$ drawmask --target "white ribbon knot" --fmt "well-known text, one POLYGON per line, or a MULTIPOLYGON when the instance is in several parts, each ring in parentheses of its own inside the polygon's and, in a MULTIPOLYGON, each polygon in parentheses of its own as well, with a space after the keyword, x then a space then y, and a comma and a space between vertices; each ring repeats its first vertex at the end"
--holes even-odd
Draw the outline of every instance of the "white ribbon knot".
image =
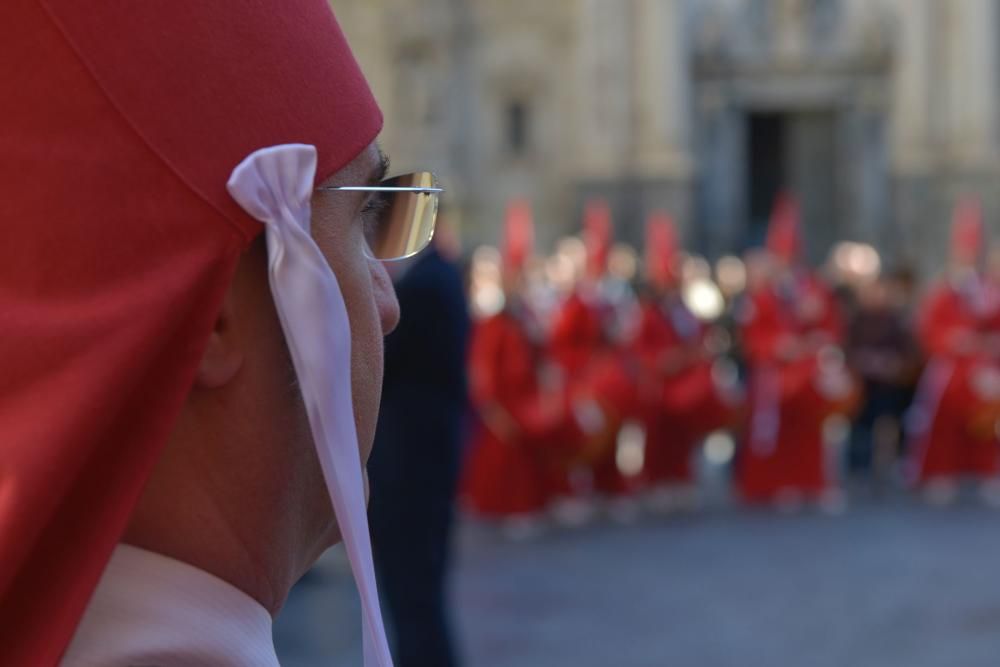
POLYGON ((345 304, 336 277, 310 233, 311 199, 318 160, 314 145, 288 144, 261 149, 250 155, 234 169, 227 186, 232 197, 252 216, 265 224, 271 291, 297 375, 319 459, 362 604, 365 666, 372 667, 391 667, 392 661, 387 645, 375 581, 365 496, 351 392, 351 333, 345 304))

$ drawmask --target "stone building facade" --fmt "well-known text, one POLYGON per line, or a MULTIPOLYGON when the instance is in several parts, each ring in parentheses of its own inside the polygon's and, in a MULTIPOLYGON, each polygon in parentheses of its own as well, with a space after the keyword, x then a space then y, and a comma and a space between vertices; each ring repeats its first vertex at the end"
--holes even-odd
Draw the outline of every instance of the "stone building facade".
POLYGON ((910 262, 925 274, 940 266, 946 249, 948 213, 956 197, 969 192, 982 197, 990 222, 1000 217, 1000 127, 998 51, 1000 4, 990 0, 472 0, 331 0, 387 115, 383 143, 398 169, 431 165, 450 189, 450 205, 469 243, 496 242, 506 200, 521 195, 533 201, 542 245, 577 229, 584 200, 593 195, 606 196, 613 209, 618 237, 639 243, 645 214, 656 207, 672 211, 690 247, 713 258, 760 243, 768 210, 778 189, 789 188, 802 198, 811 259, 818 262, 836 239, 873 243, 890 262, 910 262))

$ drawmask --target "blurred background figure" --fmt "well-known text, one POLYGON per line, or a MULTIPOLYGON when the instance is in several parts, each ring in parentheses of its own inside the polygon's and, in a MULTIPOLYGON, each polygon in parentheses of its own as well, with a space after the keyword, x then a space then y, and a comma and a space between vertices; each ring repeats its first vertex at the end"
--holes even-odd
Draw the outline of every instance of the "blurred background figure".
POLYGON ((645 444, 642 480, 648 487, 648 501, 654 510, 691 509, 697 504, 697 483, 693 457, 702 439, 713 431, 737 425, 743 398, 733 364, 723 362, 719 335, 695 316, 683 299, 682 255, 673 221, 665 212, 656 212, 647 219, 645 273, 645 283, 641 298, 641 314, 637 332, 632 338, 631 348, 639 367, 638 392, 639 413, 645 429, 645 444))
MULTIPOLYGON (((561 370, 570 392, 569 399, 580 421, 592 435, 589 439, 590 487, 597 497, 605 501, 609 511, 620 520, 630 520, 636 509, 630 497, 636 489, 636 475, 628 475, 618 466, 617 437, 623 421, 634 413, 634 374, 629 368, 623 343, 627 334, 634 297, 607 269, 613 241, 613 230, 610 209, 606 201, 594 198, 585 206, 582 231, 586 254, 586 268, 578 283, 554 315, 548 346, 551 357, 561 370)), ((573 487, 572 493, 586 492, 573 487)))
POLYGON ((834 472, 828 464, 823 429, 826 418, 847 409, 855 387, 843 364, 841 315, 831 290, 803 264, 800 255, 802 246, 798 204, 789 194, 782 194, 776 202, 766 244, 772 260, 770 280, 750 296, 742 314, 742 334, 750 370, 750 420, 740 463, 740 483, 743 496, 748 502, 770 502, 782 509, 797 509, 804 500, 816 501, 829 511, 841 511, 844 499, 834 472))
POLYGON ((541 516, 553 495, 553 478, 559 478, 559 458, 554 449, 560 424, 565 417, 562 383, 557 374, 545 370, 543 325, 528 300, 525 270, 533 252, 534 226, 530 206, 526 200, 515 200, 510 203, 505 220, 501 270, 502 292, 498 307, 475 324, 468 362, 476 421, 464 474, 464 498, 467 508, 478 516, 500 520, 509 536, 517 538, 527 537, 541 529, 541 516))
POLYGON ((1000 295, 986 274, 987 240, 979 201, 966 198, 957 205, 953 218, 951 259, 945 276, 932 287, 921 306, 918 334, 929 357, 920 385, 913 413, 913 462, 917 481, 923 489, 926 499, 933 504, 949 504, 955 500, 959 475, 971 475, 980 482, 983 499, 992 504, 1000 504, 1000 452, 997 441, 997 418, 1000 413, 1000 295))
POLYGON ((377 576, 390 622, 396 662, 399 667, 432 665, 447 667, 458 663, 450 626, 447 579, 450 563, 454 507, 467 402, 466 373, 466 351, 470 324, 463 283, 456 264, 458 247, 454 233, 440 211, 434 240, 428 249, 405 263, 389 265, 402 314, 399 326, 385 341, 385 370, 381 407, 374 449, 368 467, 372 491, 369 511, 377 576))
POLYGON ((909 307, 912 278, 904 269, 893 274, 873 277, 857 286, 857 303, 851 317, 846 345, 849 366, 856 372, 863 385, 863 402, 855 419, 848 456, 847 467, 852 475, 871 483, 873 490, 885 491, 888 484, 894 481, 894 467, 902 458, 904 416, 911 403, 922 364, 921 356, 912 328, 912 313, 909 307))

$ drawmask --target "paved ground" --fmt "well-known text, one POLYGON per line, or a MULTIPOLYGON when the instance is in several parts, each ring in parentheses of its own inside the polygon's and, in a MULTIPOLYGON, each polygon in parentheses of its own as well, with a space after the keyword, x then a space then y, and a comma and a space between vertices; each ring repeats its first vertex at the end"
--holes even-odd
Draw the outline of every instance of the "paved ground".
MULTIPOLYGON (((731 667, 995 667, 1000 664, 1000 515, 969 502, 947 510, 931 510, 906 500, 858 505, 835 519, 809 512, 793 516, 776 516, 771 513, 715 509, 695 518, 644 518, 629 527, 603 522, 582 529, 553 531, 527 543, 509 543, 479 525, 462 526, 454 589, 455 615, 467 664, 476 667, 731 667)), ((277 648, 285 666, 360 665, 356 597, 336 552, 296 588, 276 627, 277 648)))

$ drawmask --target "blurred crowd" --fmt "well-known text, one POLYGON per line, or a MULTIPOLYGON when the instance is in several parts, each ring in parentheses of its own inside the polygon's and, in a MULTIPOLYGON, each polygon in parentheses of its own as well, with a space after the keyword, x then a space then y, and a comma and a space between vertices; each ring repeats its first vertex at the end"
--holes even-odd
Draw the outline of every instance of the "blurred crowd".
POLYGON ((803 231, 796 199, 783 193, 774 205, 764 247, 714 262, 685 251, 669 214, 655 211, 646 221, 642 254, 614 239, 610 208, 600 199, 586 204, 580 234, 559 241, 550 257, 536 253, 531 206, 521 199, 508 204, 501 247, 475 250, 462 279, 459 244, 444 215, 431 248, 409 261, 389 265, 404 317, 386 341, 386 368, 378 432, 369 470, 373 491, 370 512, 376 565, 401 664, 457 665, 446 601, 451 538, 456 507, 497 526, 510 539, 528 539, 552 524, 575 526, 603 517, 629 523, 643 513, 692 512, 718 499, 790 512, 809 507, 839 515, 855 493, 915 492, 935 506, 953 502, 968 479, 984 503, 1000 508, 1000 254, 990 252, 979 202, 960 201, 953 214, 949 262, 941 274, 922 286, 904 267, 887 268, 873 247, 848 241, 834 246, 825 265, 813 269, 802 259, 803 231))
POLYGON ((501 248, 478 248, 469 267, 468 286, 474 319, 468 365, 474 420, 466 450, 460 489, 463 508, 499 522, 512 536, 529 535, 545 520, 579 524, 599 512, 627 521, 642 510, 661 512, 696 509, 700 499, 696 461, 705 460, 731 471, 732 495, 741 502, 790 511, 810 504, 833 514, 846 510, 848 488, 914 488, 930 503, 951 503, 963 478, 975 479, 983 502, 1000 504, 997 422, 1000 411, 1000 273, 990 252, 978 201, 959 201, 954 213, 949 265, 933 282, 920 287, 905 268, 886 270, 873 247, 855 243, 838 244, 824 267, 810 269, 801 258, 803 241, 797 201, 784 193, 775 202, 765 246, 711 263, 684 250, 668 213, 656 212, 646 220, 643 253, 615 242, 609 206, 598 199, 586 204, 580 236, 561 240, 549 258, 535 254, 532 212, 527 201, 510 202, 501 248))

